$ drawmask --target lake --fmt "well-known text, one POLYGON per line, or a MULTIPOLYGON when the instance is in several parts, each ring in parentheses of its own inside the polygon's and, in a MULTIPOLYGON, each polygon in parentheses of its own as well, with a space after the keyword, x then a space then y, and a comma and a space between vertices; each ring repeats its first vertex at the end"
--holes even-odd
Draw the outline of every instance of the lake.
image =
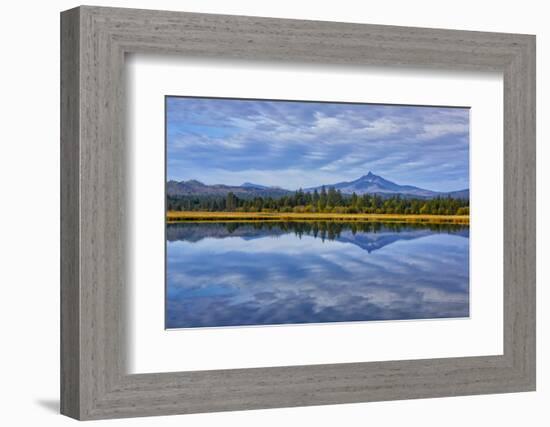
POLYGON ((180 328, 366 321, 469 317, 469 226, 442 224, 409 224, 358 222, 312 222, 277 222, 214 222, 167 224, 166 233, 166 328, 180 328))

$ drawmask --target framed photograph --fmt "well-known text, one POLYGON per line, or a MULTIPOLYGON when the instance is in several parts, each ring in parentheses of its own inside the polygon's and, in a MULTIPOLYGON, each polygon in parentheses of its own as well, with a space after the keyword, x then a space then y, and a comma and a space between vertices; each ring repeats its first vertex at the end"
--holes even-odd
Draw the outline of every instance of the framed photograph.
POLYGON ((535 37, 530 35, 475 32, 80 6, 61 13, 61 200, 61 412, 81 420, 527 391, 535 390, 535 37))
POLYGON ((167 211, 166 286, 166 329, 233 326, 244 326, 469 317, 469 108, 435 107, 244 99, 194 98, 166 96, 167 211), (385 175, 409 177, 407 182, 426 182, 430 189, 398 184, 367 170, 375 167, 385 175))

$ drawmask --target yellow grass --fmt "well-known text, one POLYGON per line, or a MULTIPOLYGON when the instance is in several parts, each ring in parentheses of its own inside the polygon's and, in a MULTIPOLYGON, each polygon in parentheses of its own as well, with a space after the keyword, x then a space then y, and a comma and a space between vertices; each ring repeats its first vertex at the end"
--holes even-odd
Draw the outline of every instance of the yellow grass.
POLYGON ((397 222, 417 222, 440 223, 469 224, 469 215, 426 215, 384 214, 349 214, 327 213, 288 213, 248 212, 211 212, 189 211, 169 211, 167 214, 167 223, 188 222, 213 221, 277 221, 281 222, 288 221, 345 221, 382 222, 386 221, 397 222))

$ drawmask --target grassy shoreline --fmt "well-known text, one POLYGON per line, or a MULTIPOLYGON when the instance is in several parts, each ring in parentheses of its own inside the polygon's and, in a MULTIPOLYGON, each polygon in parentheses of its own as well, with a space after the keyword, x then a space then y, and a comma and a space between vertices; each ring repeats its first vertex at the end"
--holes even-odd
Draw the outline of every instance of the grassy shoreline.
POLYGON ((246 222, 263 221, 283 222, 296 221, 333 221, 392 222, 439 223, 460 224, 469 225, 469 215, 442 215, 388 214, 349 214, 327 213, 286 213, 276 212, 272 213, 268 212, 213 212, 191 211, 168 211, 166 217, 168 223, 221 221, 225 222, 236 221, 246 222))

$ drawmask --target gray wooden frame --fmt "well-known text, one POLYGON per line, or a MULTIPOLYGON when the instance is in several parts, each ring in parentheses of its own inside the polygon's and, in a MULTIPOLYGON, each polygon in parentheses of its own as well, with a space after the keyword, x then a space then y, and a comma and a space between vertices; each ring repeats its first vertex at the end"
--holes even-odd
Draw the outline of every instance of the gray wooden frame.
POLYGON ((93 419, 300 406, 535 390, 535 36, 508 34, 292 20, 83 6, 61 13, 61 413, 79 419, 93 419), (127 375, 125 368, 125 297, 126 263, 124 102, 124 54, 135 52, 165 53, 196 57, 239 58, 326 64, 411 66, 458 70, 487 70, 503 72, 504 84, 504 355, 492 356, 262 368, 127 375))

